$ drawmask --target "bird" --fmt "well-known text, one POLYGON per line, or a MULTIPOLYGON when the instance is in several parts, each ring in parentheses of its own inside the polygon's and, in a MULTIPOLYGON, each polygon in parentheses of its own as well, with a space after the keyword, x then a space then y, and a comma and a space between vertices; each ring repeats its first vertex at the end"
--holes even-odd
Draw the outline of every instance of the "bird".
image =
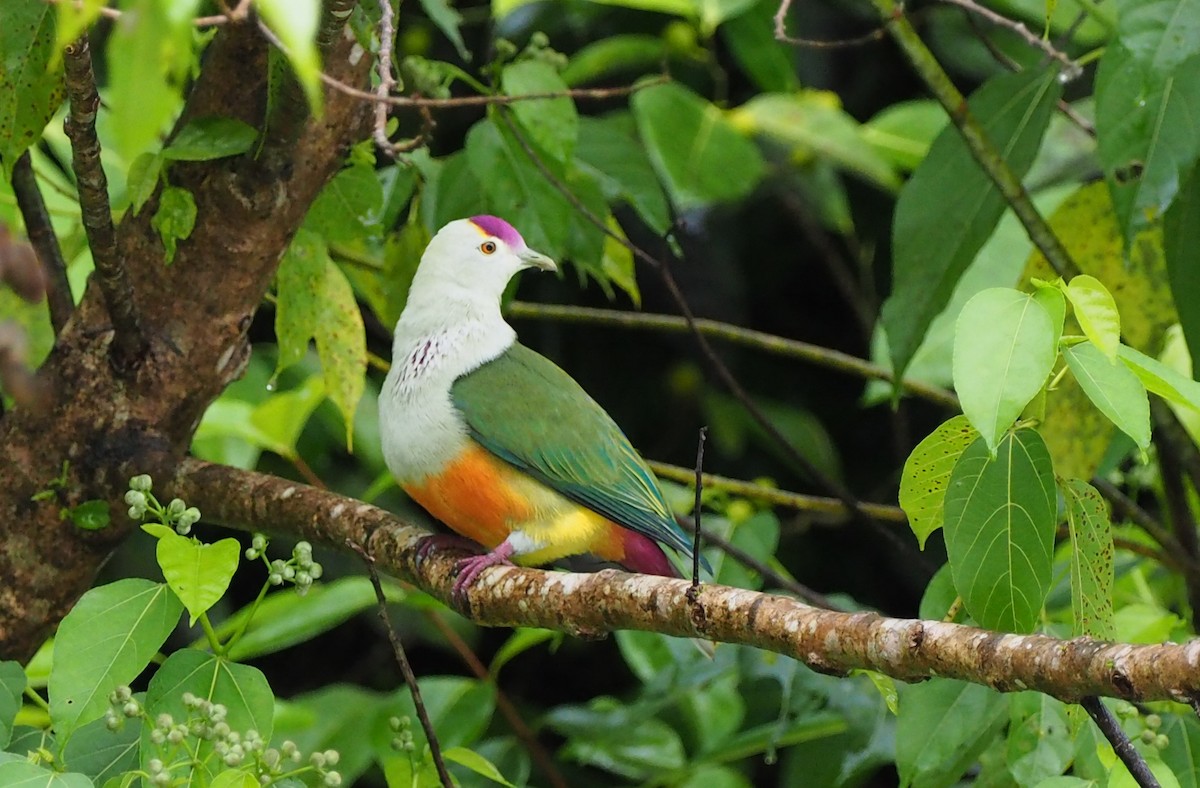
POLYGON ((466 542, 478 553, 457 561, 452 596, 460 601, 481 572, 494 565, 543 565, 569 556, 590 555, 639 573, 680 577, 662 545, 692 558, 692 545, 673 516, 656 477, 612 418, 566 371, 517 340, 516 332, 503 318, 499 302, 511 278, 523 270, 557 271, 555 260, 528 247, 520 233, 503 218, 482 215, 450 221, 433 236, 421 257, 395 330, 391 364, 379 399, 381 440, 386 466, 408 496, 459 536, 428 537, 418 550, 420 556, 433 546, 466 542))

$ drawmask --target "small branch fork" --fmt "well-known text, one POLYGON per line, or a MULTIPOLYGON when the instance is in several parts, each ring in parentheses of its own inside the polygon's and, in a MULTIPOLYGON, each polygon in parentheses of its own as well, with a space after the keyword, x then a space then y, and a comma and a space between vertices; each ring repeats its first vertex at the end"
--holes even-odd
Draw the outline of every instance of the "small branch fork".
POLYGON ((433 761, 443 788, 453 788, 453 784, 442 756, 440 744, 424 703, 418 683, 398 634, 389 619, 386 599, 374 558, 363 545, 352 539, 346 539, 344 545, 359 556, 366 566, 378 601, 377 611, 381 622, 388 634, 395 658, 405 681, 409 688, 416 712, 427 739, 433 761))
POLYGON ((130 374, 145 350, 146 342, 135 302, 132 283, 117 253, 114 228, 106 178, 100 162, 100 148, 96 133, 95 122, 99 103, 88 40, 85 34, 64 48, 65 80, 69 109, 64 127, 71 144, 83 223, 95 264, 95 273, 114 331, 111 353, 114 368, 121 374, 130 374))

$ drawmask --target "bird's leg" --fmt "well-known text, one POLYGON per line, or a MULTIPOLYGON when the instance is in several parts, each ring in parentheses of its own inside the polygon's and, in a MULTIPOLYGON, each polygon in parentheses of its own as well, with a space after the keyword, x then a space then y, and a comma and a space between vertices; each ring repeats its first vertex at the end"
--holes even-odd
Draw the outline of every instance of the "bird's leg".
POLYGON ((465 537, 456 534, 436 533, 423 538, 417 548, 416 553, 418 565, 426 559, 431 551, 437 550, 450 549, 476 554, 480 552, 482 548, 479 544, 465 537))
POLYGON ((457 575, 452 588, 452 596, 460 601, 465 601, 465 591, 486 568, 499 565, 512 565, 510 559, 514 550, 513 545, 505 541, 489 552, 484 554, 470 557, 459 560, 456 565, 457 575))

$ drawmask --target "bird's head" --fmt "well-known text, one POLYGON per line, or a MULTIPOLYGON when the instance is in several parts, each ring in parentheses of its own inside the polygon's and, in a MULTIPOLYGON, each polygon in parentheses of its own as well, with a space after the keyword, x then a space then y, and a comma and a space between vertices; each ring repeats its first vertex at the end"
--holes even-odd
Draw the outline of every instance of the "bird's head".
POLYGON ((510 279, 519 271, 528 268, 553 271, 558 268, 551 258, 529 248, 518 231, 503 219, 488 214, 449 222, 433 238, 423 254, 417 276, 429 285, 453 288, 466 288, 479 294, 499 298, 510 279))

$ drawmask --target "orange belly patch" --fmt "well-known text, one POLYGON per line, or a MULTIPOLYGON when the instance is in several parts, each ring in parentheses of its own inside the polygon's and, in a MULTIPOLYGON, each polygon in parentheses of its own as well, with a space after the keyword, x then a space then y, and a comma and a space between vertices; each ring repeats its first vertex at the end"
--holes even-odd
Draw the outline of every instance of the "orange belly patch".
POLYGON ((509 535, 514 525, 530 520, 535 515, 535 509, 528 497, 520 490, 520 472, 477 445, 472 445, 438 474, 428 476, 419 483, 402 485, 405 492, 433 516, 461 535, 471 539, 489 549, 496 547, 509 535))

